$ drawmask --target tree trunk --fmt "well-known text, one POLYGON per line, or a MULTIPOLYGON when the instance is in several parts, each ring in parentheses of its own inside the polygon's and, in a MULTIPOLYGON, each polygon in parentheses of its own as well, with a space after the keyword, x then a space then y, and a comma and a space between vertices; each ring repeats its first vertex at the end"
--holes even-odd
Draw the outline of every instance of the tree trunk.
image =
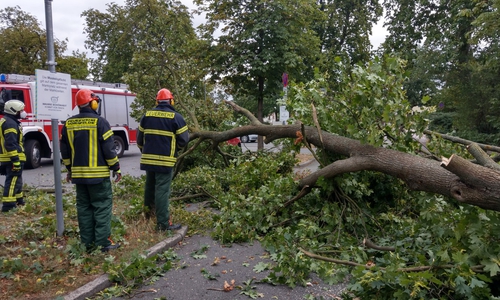
MULTIPOLYGON (((259 122, 263 123, 263 104, 264 98, 263 100, 264 94, 264 78, 260 76, 259 76, 258 80, 259 86, 258 108, 257 117, 259 121, 259 122)), ((262 150, 264 148, 263 145, 263 137, 259 135, 258 138, 258 150, 262 150)))

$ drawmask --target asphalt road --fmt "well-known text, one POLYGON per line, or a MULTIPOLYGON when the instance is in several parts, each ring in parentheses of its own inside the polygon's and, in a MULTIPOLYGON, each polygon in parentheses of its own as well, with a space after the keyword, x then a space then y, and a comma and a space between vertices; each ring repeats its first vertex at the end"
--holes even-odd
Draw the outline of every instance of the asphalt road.
MULTIPOLYGON (((25 184, 41 188, 54 188, 55 186, 54 168, 52 159, 43 159, 40 168, 23 171, 23 179, 25 184)), ((145 173, 139 169, 139 162, 141 154, 136 145, 131 145, 130 149, 124 152, 124 156, 120 158, 120 163, 122 174, 127 174, 135 177, 139 177, 145 173)), ((252 151, 257 151, 257 143, 242 143, 242 150, 245 151, 249 150, 252 151)), ((61 165, 60 175, 64 185, 65 183, 66 174, 65 171, 65 167, 61 165)), ((273 147, 273 144, 269 144, 264 147, 268 149, 273 147)), ((308 152, 307 148, 302 150, 308 152)))
MULTIPOLYGON (((40 168, 27 170, 23 170, 23 180, 25 184, 41 188, 54 188, 55 186, 54 167, 52 159, 43 159, 40 168)), ((124 156, 120 160, 120 166, 123 174, 127 174, 135 177, 139 177, 145 173, 139 169, 139 162, 141 154, 136 145, 132 145, 129 151, 125 151, 124 156)), ((59 172, 64 184, 66 176, 65 168, 62 164, 59 172)))
POLYGON ((236 299, 240 300, 257 299, 280 300, 329 299, 340 299, 341 294, 346 288, 347 284, 328 285, 321 281, 315 274, 311 274, 307 286, 297 286, 293 288, 283 285, 275 285, 260 282, 270 273, 263 266, 274 263, 269 259, 269 254, 264 250, 258 241, 248 243, 225 246, 207 236, 196 236, 185 237, 179 245, 173 248, 179 260, 174 263, 172 269, 165 273, 161 278, 150 284, 144 285, 134 290, 128 296, 113 299, 155 300, 159 299, 178 300, 219 300, 236 299), (228 290, 224 291, 225 282, 231 286, 228 290))

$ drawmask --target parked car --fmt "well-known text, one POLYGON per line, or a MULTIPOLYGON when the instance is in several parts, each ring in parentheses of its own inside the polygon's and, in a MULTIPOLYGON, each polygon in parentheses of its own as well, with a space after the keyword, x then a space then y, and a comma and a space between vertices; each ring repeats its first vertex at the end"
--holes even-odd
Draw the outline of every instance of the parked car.
POLYGON ((240 138, 236 137, 234 138, 233 138, 229 140, 227 140, 227 144, 234 146, 242 147, 241 146, 241 142, 240 138))
POLYGON ((241 142, 245 143, 252 142, 256 142, 258 138, 258 135, 256 134, 252 134, 248 135, 242 136, 240 138, 241 142))

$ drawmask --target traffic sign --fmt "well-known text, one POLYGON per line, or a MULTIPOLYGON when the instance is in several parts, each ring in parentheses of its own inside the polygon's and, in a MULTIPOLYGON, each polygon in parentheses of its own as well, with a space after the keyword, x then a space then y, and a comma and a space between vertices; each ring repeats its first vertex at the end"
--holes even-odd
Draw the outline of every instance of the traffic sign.
POLYGON ((69 74, 52 72, 45 70, 36 69, 35 72, 36 81, 35 110, 36 108, 35 114, 37 119, 53 119, 66 120, 72 113, 71 77, 69 74))
POLYGON ((283 86, 286 87, 288 86, 288 75, 287 73, 283 73, 282 76, 283 86))

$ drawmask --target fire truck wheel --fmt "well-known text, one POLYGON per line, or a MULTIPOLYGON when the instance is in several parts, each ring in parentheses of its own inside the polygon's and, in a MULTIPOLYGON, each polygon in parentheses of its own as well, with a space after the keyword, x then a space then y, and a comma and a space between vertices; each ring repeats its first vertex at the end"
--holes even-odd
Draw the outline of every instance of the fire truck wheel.
POLYGON ((115 135, 114 137, 115 147, 116 153, 119 158, 122 157, 125 149, 125 145, 123 139, 119 136, 115 135))
POLYGON ((35 169, 39 167, 41 163, 41 149, 39 141, 34 139, 30 139, 25 142, 26 168, 29 169, 35 169))

